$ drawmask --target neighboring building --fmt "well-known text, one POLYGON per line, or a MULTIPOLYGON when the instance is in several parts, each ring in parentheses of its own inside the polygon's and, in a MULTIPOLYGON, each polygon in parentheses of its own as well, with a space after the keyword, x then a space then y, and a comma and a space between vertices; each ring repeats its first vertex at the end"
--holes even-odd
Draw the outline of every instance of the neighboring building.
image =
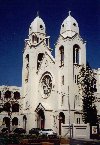
POLYGON ((2 125, 6 124, 6 128, 7 126, 9 129, 11 124, 11 129, 13 129, 13 126, 19 126, 21 119, 21 103, 22 105, 21 99, 22 101, 21 93, 21 89, 20 87, 12 86, 0 86, 0 106, 1 110, 0 117, 0 125, 2 125), (3 112, 2 110, 3 108, 3 112))
POLYGON ((95 94, 96 99, 95 102, 97 109, 98 113, 97 111, 98 115, 99 122, 100 124, 100 69, 99 67, 96 71, 94 68, 93 72, 94 70, 95 77, 97 81, 96 85, 97 91, 95 94))
MULTIPOLYGON (((31 24, 29 28, 29 32, 28 39, 25 39, 25 46, 23 54, 23 58, 22 81, 22 89, 17 87, 7 87, 11 90, 12 98, 14 98, 14 93, 16 90, 20 93, 19 104, 19 109, 21 105, 21 110, 16 112, 17 118, 17 125, 24 127, 27 131, 34 127, 47 128, 51 128, 61 135, 61 123, 68 124, 69 122, 69 115, 70 117, 70 124, 74 123, 78 124, 82 123, 82 99, 79 93, 78 84, 78 77, 80 68, 82 65, 86 66, 86 43, 81 37, 79 33, 79 27, 77 21, 71 16, 69 11, 69 16, 65 19, 61 25, 60 33, 57 41, 55 45, 55 59, 52 55, 52 50, 49 45, 49 38, 51 37, 46 35, 46 29, 45 24, 42 19, 38 15, 31 24)), ((100 92, 100 70, 96 71, 99 82, 98 85, 98 89, 100 92)), ((1 91, 6 87, 4 86, 0 88, 1 93, 7 91, 6 88, 5 91, 1 91)), ((1 121, 6 116, 2 112, 1 117, 2 115, 1 121)), ((6 114, 7 118, 10 116, 6 114)), ((98 97, 99 99, 99 94, 98 97)))

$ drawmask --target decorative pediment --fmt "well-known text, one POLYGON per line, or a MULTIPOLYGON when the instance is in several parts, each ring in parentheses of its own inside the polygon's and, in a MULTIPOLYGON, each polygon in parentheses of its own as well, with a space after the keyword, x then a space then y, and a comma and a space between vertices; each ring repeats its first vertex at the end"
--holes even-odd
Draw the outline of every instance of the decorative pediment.
POLYGON ((42 103, 39 103, 35 110, 35 112, 39 112, 39 110, 48 111, 52 111, 51 105, 50 107, 48 104, 44 103, 40 104, 42 103))
POLYGON ((35 111, 38 112, 40 111, 38 110, 43 110, 44 112, 45 109, 41 103, 39 103, 35 111))

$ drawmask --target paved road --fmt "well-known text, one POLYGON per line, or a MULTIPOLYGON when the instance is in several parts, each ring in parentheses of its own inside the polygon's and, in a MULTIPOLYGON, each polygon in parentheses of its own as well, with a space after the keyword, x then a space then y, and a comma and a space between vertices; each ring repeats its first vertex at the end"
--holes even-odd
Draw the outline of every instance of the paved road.
POLYGON ((100 140, 86 140, 76 139, 72 139, 70 143, 70 145, 100 145, 100 140))

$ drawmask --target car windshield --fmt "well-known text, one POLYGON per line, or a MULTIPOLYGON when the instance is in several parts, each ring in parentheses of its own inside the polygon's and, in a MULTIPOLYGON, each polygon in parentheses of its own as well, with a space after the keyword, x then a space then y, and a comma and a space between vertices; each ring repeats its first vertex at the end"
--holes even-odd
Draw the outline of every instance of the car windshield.
POLYGON ((23 128, 16 128, 17 130, 21 130, 23 128))
POLYGON ((33 128, 30 130, 41 130, 38 128, 33 128))
POLYGON ((51 129, 42 129, 42 131, 54 131, 51 129))

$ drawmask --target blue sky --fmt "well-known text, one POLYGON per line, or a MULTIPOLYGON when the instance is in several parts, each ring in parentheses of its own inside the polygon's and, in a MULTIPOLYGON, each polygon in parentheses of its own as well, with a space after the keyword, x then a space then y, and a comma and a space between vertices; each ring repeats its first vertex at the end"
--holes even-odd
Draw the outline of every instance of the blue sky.
POLYGON ((28 38, 28 30, 31 23, 34 19, 36 16, 37 11, 39 11, 39 14, 45 23, 46 27, 47 35, 51 36, 50 40, 51 48, 55 49, 54 48, 54 45, 59 35, 60 29, 60 27, 63 21, 68 15, 68 11, 71 10, 71 14, 77 21, 79 25, 80 30, 80 34, 83 39, 87 41, 87 60, 90 64, 92 68, 96 68, 100 67, 100 13, 100 0, 47 0, 0 0, 0 85, 14 85, 21 86, 22 78, 22 57, 23 53, 22 53, 24 46, 24 39, 28 38))

